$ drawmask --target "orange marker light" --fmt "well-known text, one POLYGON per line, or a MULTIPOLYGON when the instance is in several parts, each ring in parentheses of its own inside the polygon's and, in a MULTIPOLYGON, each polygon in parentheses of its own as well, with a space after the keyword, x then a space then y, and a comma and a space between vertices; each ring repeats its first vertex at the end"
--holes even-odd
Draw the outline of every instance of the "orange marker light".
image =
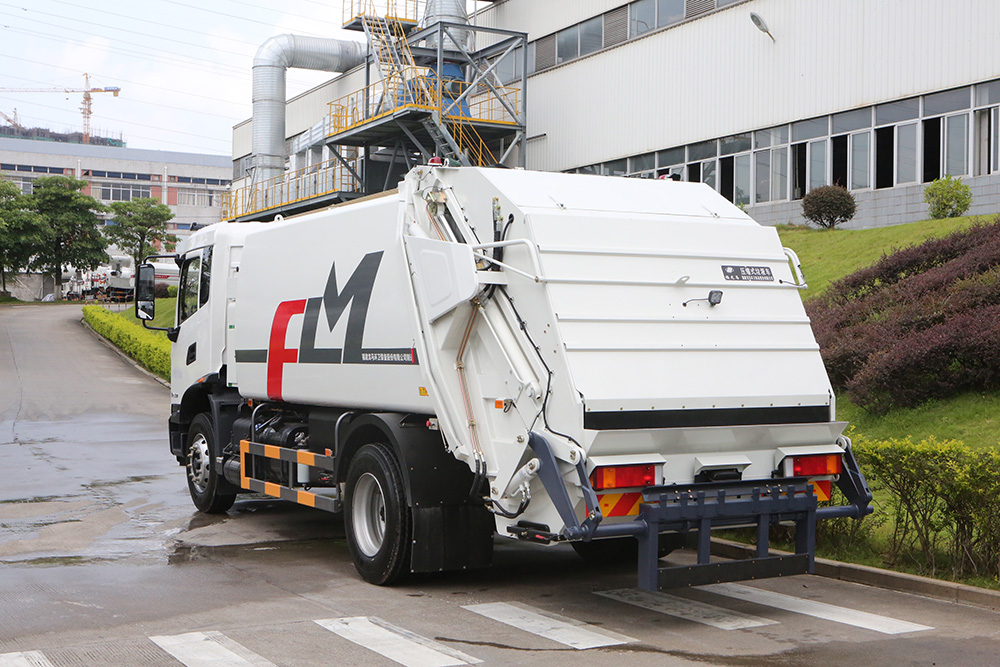
POLYGON ((610 466, 597 468, 591 475, 591 482, 594 489, 599 490, 619 488, 640 487, 652 486, 655 482, 655 465, 633 465, 631 466, 610 466))

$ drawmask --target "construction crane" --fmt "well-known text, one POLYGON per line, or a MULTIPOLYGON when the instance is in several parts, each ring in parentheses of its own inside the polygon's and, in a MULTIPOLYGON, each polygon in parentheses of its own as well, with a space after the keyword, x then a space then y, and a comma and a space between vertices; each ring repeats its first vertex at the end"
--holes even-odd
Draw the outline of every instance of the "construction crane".
POLYGON ((16 108, 15 110, 14 108, 12 117, 8 115, 1 111, 0 112, 0 117, 7 121, 10 125, 16 129, 22 130, 25 129, 20 123, 18 117, 16 108))
MULTIPOLYGON (((84 73, 85 85, 84 89, 70 88, 0 88, 0 92, 49 92, 72 93, 83 93, 83 101, 80 108, 83 116, 83 135, 82 140, 84 144, 90 144, 90 120, 92 113, 92 93, 112 93, 116 98, 121 90, 121 87, 91 87, 88 73, 84 73)), ((8 121, 14 123, 11 119, 3 115, 8 121)))

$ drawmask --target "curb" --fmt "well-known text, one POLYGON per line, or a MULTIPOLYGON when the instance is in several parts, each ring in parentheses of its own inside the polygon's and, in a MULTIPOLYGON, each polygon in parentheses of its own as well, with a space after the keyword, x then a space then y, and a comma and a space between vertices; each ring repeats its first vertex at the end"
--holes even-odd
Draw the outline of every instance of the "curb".
MULTIPOLYGON (((1000 591, 983 588, 867 566, 815 558, 815 574, 819 576, 913 594, 995 610, 1000 609, 1000 591)), ((734 559, 744 559, 756 556, 756 547, 732 541, 712 537, 711 554, 734 559)), ((789 555, 791 553, 772 549, 769 555, 789 555)))
POLYGON ((163 386, 169 389, 170 384, 144 368, 105 338, 92 329, 92 327, 83 319, 80 320, 82 326, 104 345, 133 367, 151 379, 163 386))

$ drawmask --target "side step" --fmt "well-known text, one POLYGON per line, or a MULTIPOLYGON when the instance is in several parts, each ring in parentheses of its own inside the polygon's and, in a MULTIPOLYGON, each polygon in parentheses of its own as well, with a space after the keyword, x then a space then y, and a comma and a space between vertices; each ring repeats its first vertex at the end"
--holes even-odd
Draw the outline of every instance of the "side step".
POLYGON ((790 480, 782 483, 741 482, 723 483, 712 488, 658 487, 646 490, 638 521, 646 527, 637 537, 639 542, 638 587, 650 591, 716 583, 812 573, 814 565, 817 499, 806 480, 790 480), (711 562, 710 553, 712 527, 757 525, 757 554, 755 558, 738 561, 711 562), (658 558, 658 534, 666 530, 685 532, 696 530, 698 535, 698 565, 661 567, 658 558), (796 554, 787 556, 769 556, 769 526, 790 521, 796 524, 796 554))
POLYGON ((299 466, 306 466, 327 472, 334 472, 334 458, 330 455, 323 455, 308 451, 258 443, 242 440, 240 444, 240 486, 244 489, 330 512, 340 512, 342 508, 338 487, 321 487, 331 493, 327 495, 305 491, 301 487, 308 487, 308 478, 304 482, 299 479, 299 466), (286 463, 281 466, 285 484, 280 484, 260 479, 263 475, 257 473, 259 467, 264 463, 260 459, 278 460, 286 463))

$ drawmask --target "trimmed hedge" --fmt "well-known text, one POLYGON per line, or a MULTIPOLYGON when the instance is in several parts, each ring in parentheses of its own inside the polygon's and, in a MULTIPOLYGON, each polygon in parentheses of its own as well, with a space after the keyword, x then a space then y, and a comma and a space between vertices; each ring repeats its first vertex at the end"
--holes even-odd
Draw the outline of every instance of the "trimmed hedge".
POLYGON ((856 436, 854 452, 879 502, 879 513, 891 530, 881 556, 888 565, 910 564, 931 575, 949 570, 954 577, 976 575, 994 578, 1000 576, 1000 447, 972 450, 958 441, 938 441, 933 438, 914 443, 911 439, 869 440, 856 436))
POLYGON ((945 398, 968 390, 994 390, 1000 388, 1000 216, 989 224, 978 224, 961 231, 886 255, 879 261, 832 284, 827 293, 806 305, 832 384, 847 393, 855 403, 878 414, 896 407, 914 407, 933 398, 945 398))
POLYGON ((170 342, 165 336, 146 329, 140 324, 118 316, 114 313, 96 305, 83 306, 83 315, 85 320, 95 331, 149 371, 164 379, 170 379, 170 342))

